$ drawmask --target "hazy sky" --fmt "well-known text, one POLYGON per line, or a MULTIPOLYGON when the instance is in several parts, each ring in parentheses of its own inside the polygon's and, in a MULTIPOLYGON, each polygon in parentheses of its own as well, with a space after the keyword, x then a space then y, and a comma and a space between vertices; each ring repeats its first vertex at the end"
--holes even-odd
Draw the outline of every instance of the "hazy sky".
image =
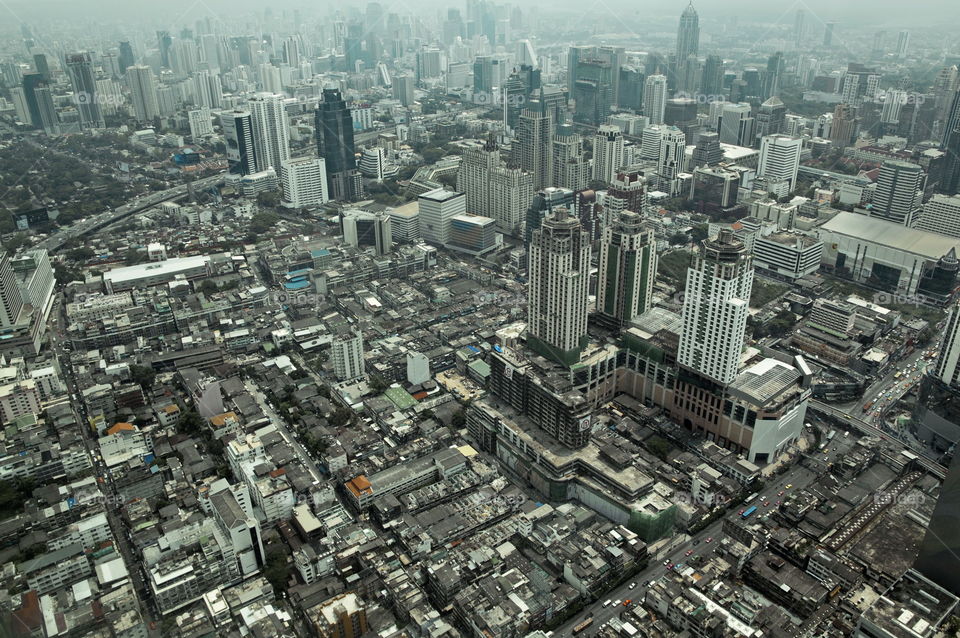
MULTIPOLYGON (((915 26, 943 26, 960 23, 959 0, 819 0, 699 0, 693 3, 704 21, 726 20, 735 15, 742 21, 772 21, 782 17, 784 22, 791 22, 797 9, 803 8, 823 21, 837 21, 851 27, 858 23, 915 26)), ((109 20, 113 18, 128 21, 140 16, 149 20, 163 19, 172 20, 180 16, 188 16, 187 21, 213 13, 233 14, 271 7, 275 13, 294 8, 325 11, 327 7, 366 7, 366 1, 337 2, 290 0, 142 0, 4 0, 0 5, 0 23, 9 18, 39 23, 46 19, 75 19, 109 20)), ((679 15, 688 0, 553 0, 549 2, 521 0, 511 3, 545 15, 556 8, 599 13, 608 9, 626 16, 649 16, 659 18, 679 15)), ((388 9, 395 4, 399 12, 408 13, 410 8, 431 13, 440 8, 465 6, 464 2, 438 2, 434 0, 409 0, 395 3, 385 0, 381 4, 388 9)))

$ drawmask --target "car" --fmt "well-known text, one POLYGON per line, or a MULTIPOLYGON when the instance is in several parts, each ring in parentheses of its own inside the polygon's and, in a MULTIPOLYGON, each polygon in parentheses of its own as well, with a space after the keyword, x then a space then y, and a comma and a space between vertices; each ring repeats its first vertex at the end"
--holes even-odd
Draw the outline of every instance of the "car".
POLYGON ((614 601, 613 606, 620 606, 622 603, 622 601, 618 599, 619 600, 614 601))
POLYGON ((742 516, 745 510, 741 509, 738 514, 742 516))
POLYGON ((783 496, 785 492, 781 490, 782 491, 779 491, 777 495, 778 497, 782 497, 783 496))
POLYGON ((785 487, 785 489, 790 489, 794 486, 791 484, 787 484, 785 487))
POLYGON ((672 562, 668 559, 663 562, 664 566, 669 566, 671 563, 672 562))
POLYGON ((672 563, 670 563, 666 565, 667 570, 671 570, 674 568, 674 564, 672 563))
POLYGON ((623 606, 625 607, 629 606, 632 602, 632 600, 631 599, 627 599, 623 602, 623 606))
POLYGON ((608 599, 602 605, 603 608, 609 607, 612 603, 612 601, 608 599))
POLYGON ((677 563, 672 569, 676 571, 678 571, 684 567, 684 563, 677 563))
POLYGON ((709 537, 704 541, 707 543, 711 543, 713 541, 713 537, 709 537))
POLYGON ((693 550, 692 549, 685 551, 685 556, 689 557, 690 556, 693 554, 693 550))
POLYGON ((637 584, 638 583, 634 582, 630 584, 628 588, 630 590, 634 590, 632 589, 636 588, 637 584))
POLYGON ((776 503, 777 506, 780 506, 781 505, 781 501, 778 500, 776 503))
POLYGON ((763 504, 764 507, 766 507, 770 505, 772 503, 769 501, 765 501, 763 504))
POLYGON ((695 546, 699 545, 701 541, 698 539, 697 539, 693 541, 692 545, 695 546))

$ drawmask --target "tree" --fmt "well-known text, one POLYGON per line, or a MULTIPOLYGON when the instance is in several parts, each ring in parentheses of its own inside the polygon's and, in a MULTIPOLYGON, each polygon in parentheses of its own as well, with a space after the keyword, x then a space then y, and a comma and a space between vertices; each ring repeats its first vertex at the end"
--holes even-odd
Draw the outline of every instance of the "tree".
POLYGON ((275 208, 280 205, 280 196, 278 192, 274 191, 265 191, 258 194, 256 201, 259 206, 269 208, 275 208))
POLYGON ((461 407, 461 408, 454 413, 451 418, 451 426, 458 429, 463 428, 466 424, 466 414, 465 409, 461 407))
POLYGON ((371 391, 375 394, 383 394, 389 387, 389 385, 381 375, 374 373, 369 376, 368 385, 371 391))
POLYGON ((707 238, 709 233, 707 224, 698 224, 693 227, 690 233, 692 241, 699 243, 707 238))
POLYGON ((266 560, 264 570, 264 576, 271 584, 274 588, 275 592, 279 593, 285 590, 289 576, 289 568, 287 562, 287 552, 284 546, 279 543, 268 544, 265 550, 266 556, 266 560))
POLYGON ((182 414, 177 424, 177 430, 182 433, 187 435, 194 436, 202 433, 205 423, 205 419, 195 411, 191 410, 182 414))
POLYGON ((435 417, 434 411, 428 409, 420 412, 419 417, 421 421, 426 421, 435 417))
POLYGON ((152 388, 155 381, 156 373, 151 367, 137 365, 133 365, 130 369, 130 373, 133 381, 141 386, 144 390, 148 391, 152 388))
POLYGON ((198 287, 198 292, 203 294, 208 297, 214 294, 218 291, 218 287, 215 282, 210 279, 204 279, 198 287))
MULTIPOLYGON (((262 211, 253 216, 250 223, 250 230, 253 234, 258 235, 265 233, 269 230, 273 229, 280 219, 276 214, 264 211, 262 211)), ((264 195, 268 193, 262 193, 259 195, 264 195)))
POLYGON ((330 424, 336 427, 341 427, 352 421, 353 413, 350 409, 340 406, 339 405, 329 419, 330 424))
POLYGON ((689 241, 689 236, 685 233, 681 232, 677 232, 670 236, 669 241, 670 245, 686 245, 689 241))

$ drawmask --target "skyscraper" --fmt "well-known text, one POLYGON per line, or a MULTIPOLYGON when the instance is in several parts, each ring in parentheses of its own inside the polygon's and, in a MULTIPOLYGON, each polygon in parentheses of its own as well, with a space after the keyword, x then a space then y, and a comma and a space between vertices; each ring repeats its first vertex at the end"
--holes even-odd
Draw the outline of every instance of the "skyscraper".
POLYGON ((552 142, 554 125, 552 111, 548 109, 546 104, 539 100, 531 100, 521 113, 518 129, 518 138, 519 162, 520 168, 532 174, 532 183, 535 190, 554 185, 552 142))
POLYGON ((676 59, 679 65, 683 60, 685 62, 690 55, 697 55, 699 51, 699 40, 700 32, 698 15, 693 6, 691 1, 681 15, 678 30, 676 50, 676 59))
POLYGON ((125 73, 126 69, 135 64, 135 58, 132 46, 129 41, 122 41, 119 45, 119 49, 118 64, 121 74, 125 73))
POLYGON ((356 169, 354 135, 352 117, 350 111, 342 97, 339 89, 324 89, 322 102, 318 105, 315 115, 315 134, 317 139, 318 153, 325 160, 328 180, 328 194, 331 199, 344 199, 351 200, 359 197, 358 183, 359 175, 356 169))
POLYGON ((754 120, 750 103, 738 103, 736 104, 725 104, 722 111, 719 126, 720 142, 740 146, 751 146, 753 141, 754 120))
POLYGON ((157 101, 156 90, 153 73, 149 66, 135 65, 127 68, 126 75, 127 84, 130 90, 136 118, 140 122, 151 122, 160 115, 157 101))
POLYGON ((643 224, 641 216, 634 211, 626 210, 618 213, 617 218, 604 228, 600 246, 599 279, 597 287, 597 311, 607 320, 620 327, 628 323, 631 319, 649 310, 652 305, 652 295, 655 279, 657 262, 656 241, 652 227, 643 224))
POLYGON ((170 68, 170 50, 173 40, 168 31, 163 30, 157 32, 158 47, 161 59, 161 65, 164 67, 170 68))
POLYGON ((960 305, 953 304, 948 315, 942 341, 940 345, 940 352, 933 375, 944 384, 960 387, 960 305))
POLYGON ((828 47, 832 46, 832 42, 833 38, 834 30, 836 23, 834 22, 827 22, 824 26, 823 46, 828 47))
POLYGON ((288 125, 283 103, 283 96, 279 94, 261 93, 251 98, 248 102, 253 130, 253 140, 256 151, 256 168, 257 172, 271 168, 279 172, 283 161, 290 158, 288 125))
POLYGON ((574 85, 573 96, 575 105, 574 120, 586 124, 597 125, 605 121, 609 114, 617 96, 614 91, 614 68, 609 61, 601 59, 580 60, 577 66, 577 75, 574 85))
POLYGON ((622 167, 624 142, 622 133, 618 126, 611 125, 601 125, 594 138, 592 179, 608 183, 614 178, 616 171, 622 167))
POLYGON ((562 125, 557 127, 553 140, 553 171, 554 181, 557 186, 575 191, 585 189, 590 181, 590 164, 584 153, 582 138, 572 125, 562 125))
POLYGON ((802 138, 779 134, 766 136, 761 139, 761 147, 757 175, 773 182, 788 182, 791 192, 795 186, 799 167, 802 148, 802 138))
POLYGON ((897 49, 897 57, 901 59, 905 58, 907 54, 910 38, 910 32, 905 30, 899 31, 897 49))
POLYGON ((692 266, 688 268, 683 309, 683 330, 680 336, 678 359, 679 364, 715 382, 725 385, 729 384, 736 378, 743 346, 754 272, 751 258, 744 243, 735 237, 731 229, 722 229, 716 237, 704 240, 692 266))
POLYGON ((576 363, 587 340, 587 308, 590 272, 590 241, 576 217, 570 216, 565 208, 556 208, 543 222, 540 228, 533 232, 529 249, 528 332, 526 345, 540 354, 568 366, 576 363))
POLYGON ((294 208, 323 205, 329 199, 326 192, 327 185, 325 163, 323 158, 307 157, 285 159, 281 164, 280 179, 284 200, 287 205, 294 208))
POLYGON ((784 132, 786 119, 787 108, 780 98, 776 96, 772 96, 762 104, 756 117, 756 136, 758 139, 768 135, 773 135, 784 132))
POLYGON ((678 175, 684 168, 686 141, 684 133, 677 127, 664 127, 662 131, 657 169, 659 176, 659 189, 673 196, 680 194, 678 175))
POLYGON ((648 76, 645 82, 643 97, 643 110, 645 115, 649 118, 650 124, 663 124, 667 97, 667 79, 665 75, 657 74, 648 76))
POLYGON ((529 246, 534 231, 541 227, 543 219, 547 216, 556 208, 565 208, 569 210, 574 207, 574 192, 570 189, 558 187, 547 187, 537 192, 532 199, 532 202, 526 213, 525 238, 525 245, 529 246))
POLYGON ((443 246, 449 242, 450 238, 452 218, 467 212, 465 193, 450 191, 443 188, 439 188, 420 195, 418 199, 419 219, 422 238, 426 241, 443 246))
POLYGON ((605 227, 615 222, 620 212, 628 210, 643 214, 647 199, 645 178, 640 172, 622 170, 617 172, 607 189, 607 193, 603 205, 603 218, 605 227))
POLYGON ((242 176, 257 172, 256 151, 253 140, 253 130, 252 117, 249 111, 237 110, 220 113, 221 128, 224 134, 229 173, 242 176))
POLYGON ((24 304, 13 268, 10 254, 5 250, 0 250, 0 328, 7 328, 16 324, 24 304))
POLYGON ((81 128, 104 128, 105 124, 97 93, 91 53, 86 52, 68 54, 65 60, 66 68, 72 84, 74 93, 73 100, 80 117, 81 128))
POLYGON ((925 177, 921 167, 912 163, 900 161, 887 161, 882 164, 878 178, 872 204, 868 211, 871 216, 907 226, 912 226, 920 211, 925 177))

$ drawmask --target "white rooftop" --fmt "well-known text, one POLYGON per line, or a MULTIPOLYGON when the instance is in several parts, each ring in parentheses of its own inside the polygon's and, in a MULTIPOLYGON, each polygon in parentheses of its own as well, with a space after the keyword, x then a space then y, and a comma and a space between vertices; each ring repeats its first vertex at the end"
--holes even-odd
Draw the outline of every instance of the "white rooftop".
POLYGON ((899 224, 851 212, 840 212, 820 227, 821 232, 828 232, 857 238, 862 242, 874 243, 935 260, 945 255, 952 249, 957 249, 960 253, 960 239, 907 227, 899 224))
POLYGON ((209 256, 203 255, 168 259, 163 261, 146 263, 113 269, 103 274, 104 281, 110 281, 115 283, 135 280, 156 275, 174 274, 205 266, 210 260, 209 256))

